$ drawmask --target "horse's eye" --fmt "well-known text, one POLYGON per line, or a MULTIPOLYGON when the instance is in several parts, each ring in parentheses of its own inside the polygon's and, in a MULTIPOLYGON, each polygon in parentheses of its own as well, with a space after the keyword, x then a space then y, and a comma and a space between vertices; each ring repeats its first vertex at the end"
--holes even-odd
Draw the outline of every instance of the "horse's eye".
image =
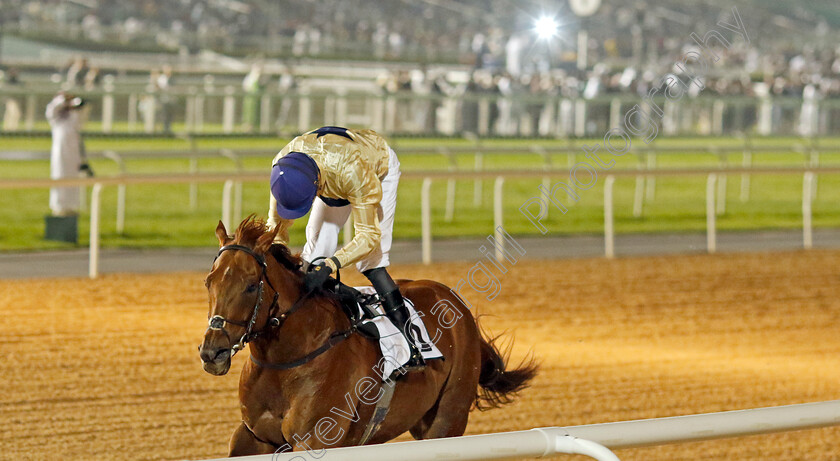
POLYGON ((258 286, 255 284, 251 284, 247 286, 245 292, 248 293, 253 293, 257 290, 258 286))

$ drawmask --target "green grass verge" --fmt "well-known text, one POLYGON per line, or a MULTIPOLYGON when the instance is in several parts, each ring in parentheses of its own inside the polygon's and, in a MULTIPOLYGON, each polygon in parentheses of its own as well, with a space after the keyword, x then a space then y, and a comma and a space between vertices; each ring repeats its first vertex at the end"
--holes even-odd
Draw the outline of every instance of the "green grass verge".
MULTIPOLYGON (((199 184, 196 209, 190 207, 190 185, 128 186, 126 226, 124 234, 116 234, 115 225, 117 187, 106 187, 102 195, 102 246, 144 248, 212 246, 215 242, 213 231, 221 213, 222 184, 199 184)), ((645 202, 643 215, 637 218, 632 215, 635 179, 618 178, 614 192, 617 233, 702 231, 705 227, 705 178, 657 178, 655 198, 645 202)), ((752 176, 749 202, 740 201, 741 176, 728 177, 727 212, 718 218, 721 230, 743 230, 800 228, 802 183, 801 176, 752 176)), ((48 190, 3 190, 0 205, 0 251, 62 249, 74 246, 43 240, 44 217, 48 212, 48 190)), ((446 180, 433 182, 432 199, 434 238, 484 236, 493 232, 492 181, 485 180, 480 190, 480 205, 475 205, 475 181, 457 180, 455 217, 450 223, 445 220, 446 180)), ((603 176, 593 188, 580 192, 581 199, 564 214, 553 208, 543 223, 553 235, 603 232, 603 176)), ((658 167, 707 167, 719 165, 719 157, 711 154, 684 155, 691 146, 740 146, 742 141, 735 138, 682 138, 656 140, 652 146, 674 148, 675 153, 657 155, 658 167)), ((530 151, 532 144, 549 148, 568 145, 566 141, 501 139, 483 141, 483 146, 510 149, 510 153, 485 156, 484 168, 537 168, 543 165, 543 157, 530 151)), ((405 171, 450 168, 445 156, 436 154, 409 154, 411 148, 473 145, 470 141, 457 139, 400 138, 393 141, 405 171)), ((519 211, 520 206, 538 193, 539 179, 529 180, 509 180, 505 183, 504 220, 507 231, 520 235, 540 233, 519 211)), ((420 237, 420 181, 404 179, 400 185, 395 232, 396 239, 412 239, 420 237)), ((266 170, 273 155, 289 140, 277 138, 200 138, 196 140, 198 148, 266 149, 266 156, 245 158, 244 166, 247 170, 266 170)), ((818 227, 840 227, 840 176, 821 175, 814 205, 814 225, 818 227)), ((188 149, 188 142, 175 138, 92 138, 87 142, 88 150, 155 150, 188 149)), ((767 138, 754 140, 754 146, 769 145, 791 148, 788 154, 754 154, 753 165, 802 165, 805 157, 794 148, 803 141, 793 138, 767 138)), ((133 159, 125 161, 128 173, 165 173, 188 172, 187 159, 133 159)), ((0 178, 47 178, 49 166, 47 161, 0 161, 0 178)), ((265 217, 269 200, 266 184, 249 183, 243 186, 243 216, 253 213, 265 217)), ((48 138, 0 138, 0 150, 49 150, 48 138)), ((199 160, 200 171, 233 171, 230 160, 210 158, 199 160)), ((618 159, 618 168, 633 168, 640 162, 638 141, 631 152, 618 159)), ((98 160, 92 165, 100 176, 117 175, 117 166, 109 160, 98 160)), ((80 218, 80 247, 88 244, 88 215, 85 211, 80 218)), ((473 168, 475 157, 471 154, 460 154, 454 157, 458 167, 473 168)), ((304 218, 292 230, 293 243, 303 243, 304 218)), ((840 154, 825 153, 821 159, 823 164, 840 164, 840 154)), ((566 166, 570 160, 564 153, 550 156, 556 166, 566 166)), ((741 164, 741 153, 728 155, 730 164, 741 164)), ((839 146, 840 139, 821 140, 822 146, 839 146)), ((574 145, 593 144, 600 140, 577 140, 574 145)))

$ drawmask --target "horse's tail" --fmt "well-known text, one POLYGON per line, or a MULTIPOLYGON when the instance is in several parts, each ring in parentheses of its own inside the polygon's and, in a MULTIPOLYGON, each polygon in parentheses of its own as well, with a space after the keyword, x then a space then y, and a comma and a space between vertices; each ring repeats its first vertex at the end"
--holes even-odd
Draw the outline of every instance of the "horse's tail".
POLYGON ((479 388, 476 396, 475 407, 482 411, 498 407, 512 402, 519 392, 528 386, 537 373, 539 368, 534 356, 526 357, 515 369, 507 369, 512 340, 502 353, 496 345, 499 336, 486 339, 483 333, 480 341, 481 367, 479 379, 479 388))

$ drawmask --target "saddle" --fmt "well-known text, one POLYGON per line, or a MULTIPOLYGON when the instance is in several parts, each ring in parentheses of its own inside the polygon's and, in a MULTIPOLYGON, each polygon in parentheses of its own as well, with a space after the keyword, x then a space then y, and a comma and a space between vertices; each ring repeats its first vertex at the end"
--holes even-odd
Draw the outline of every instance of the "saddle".
POLYGON ((378 339, 379 335, 377 329, 370 323, 365 321, 374 319, 382 315, 376 312, 375 308, 380 302, 378 294, 366 294, 338 280, 330 278, 324 288, 336 296, 343 311, 351 323, 356 326, 360 333, 371 339, 378 339))
MULTIPOLYGON (((337 299, 342 309, 356 331, 364 337, 377 343, 383 358, 383 376, 393 377, 395 371, 408 361, 410 356, 409 338, 384 314, 379 297, 371 287, 361 287, 357 289, 343 284, 338 280, 330 279, 325 286, 337 299)), ((426 361, 445 358, 441 352, 434 344, 420 315, 416 311, 411 299, 405 299, 411 321, 407 328, 412 340, 426 361)))

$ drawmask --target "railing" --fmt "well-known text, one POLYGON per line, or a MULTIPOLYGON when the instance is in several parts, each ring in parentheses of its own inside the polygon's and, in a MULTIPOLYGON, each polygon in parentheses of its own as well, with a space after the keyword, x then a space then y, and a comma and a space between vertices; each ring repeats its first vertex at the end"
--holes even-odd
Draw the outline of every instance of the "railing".
MULTIPOLYGON (((649 170, 611 170, 606 173, 604 201, 605 256, 609 258, 615 257, 613 201, 613 185, 616 177, 636 177, 707 176, 706 201, 706 215, 707 251, 713 254, 716 250, 716 216, 724 211, 716 197, 718 180, 729 174, 779 174, 784 175, 803 174, 803 248, 812 248, 812 211, 811 206, 816 174, 829 173, 833 174, 840 173, 840 167, 809 168, 805 167, 753 167, 751 168, 702 168, 698 169, 680 168, 649 170)), ((503 189, 505 178, 568 177, 569 170, 509 170, 505 171, 453 172, 424 172, 416 171, 403 174, 403 177, 425 178, 421 191, 422 235, 422 256, 424 264, 431 264, 431 221, 430 192, 432 179, 468 179, 495 178, 494 193, 494 229, 503 226, 503 189)), ((504 249, 504 238, 497 243, 496 257, 501 260, 504 249)), ((637 192, 640 187, 637 180, 637 192)))
MULTIPOLYGON (((839 166, 818 168, 798 167, 712 168, 701 169, 611 170, 606 174, 604 198, 605 257, 615 257, 613 202, 612 188, 616 177, 707 176, 706 201, 706 215, 707 251, 713 254, 716 250, 716 216, 720 209, 716 200, 716 184, 719 179, 729 174, 775 174, 780 175, 803 174, 803 248, 812 247, 812 215, 813 185, 817 174, 839 174, 839 166)), ((222 219, 228 229, 236 218, 232 204, 234 185, 246 182, 267 180, 267 173, 225 173, 181 175, 130 175, 105 178, 87 178, 52 180, 38 179, 13 179, 0 182, 0 189, 40 188, 70 186, 91 186, 89 277, 94 278, 99 275, 99 245, 100 197, 103 186, 145 184, 224 183, 222 206, 222 219)), ((429 265, 432 261, 432 229, 430 189, 433 180, 476 179, 494 178, 494 229, 504 225, 504 182, 506 178, 525 178, 568 177, 570 170, 558 169, 533 170, 475 171, 468 172, 448 171, 409 171, 402 174, 402 179, 422 179, 421 196, 422 262, 429 265)), ((500 239, 495 257, 503 259, 504 239, 500 239)))
MULTIPOLYGON (((309 79, 288 91, 268 90, 256 93, 243 92, 238 84, 184 85, 165 92, 147 91, 143 88, 108 85, 93 91, 78 91, 90 100, 91 121, 96 121, 101 132, 161 132, 161 115, 167 114, 177 126, 177 131, 193 133, 253 133, 301 132, 322 125, 365 126, 384 133, 438 134, 473 133, 480 135, 562 136, 600 134, 622 123, 627 111, 642 100, 633 94, 605 95, 590 99, 562 97, 554 94, 504 96, 497 94, 470 93, 450 95, 405 92, 387 93, 378 88, 374 81, 337 81, 333 79, 309 79)), ((782 134, 821 135, 835 133, 840 126, 840 99, 807 99, 792 97, 761 98, 704 94, 694 99, 670 100, 654 97, 654 102, 665 110, 659 127, 664 135, 688 134, 715 135, 753 131, 763 135, 782 134)), ((0 89, 0 99, 14 101, 21 116, 10 130, 46 130, 43 109, 58 89, 58 85, 0 89)))
MULTIPOLYGON (((819 428, 840 425, 840 400, 682 416, 566 427, 547 427, 522 431, 354 447, 329 449, 317 457, 327 461, 392 461, 460 460, 464 461, 495 460, 519 458, 540 458, 557 454, 581 454, 603 461, 617 461, 618 457, 610 450, 642 447, 819 428)), ((300 452, 261 455, 244 458, 250 461, 290 461, 304 458, 300 452)), ((211 461, 233 460, 235 458, 224 458, 211 461)))
MULTIPOLYGON (((810 168, 820 167, 820 154, 840 153, 840 145, 829 145, 820 142, 818 138, 805 138, 791 146, 754 146, 752 138, 744 137, 742 146, 683 145, 678 147, 650 146, 637 152, 637 173, 633 204, 633 217, 642 216, 645 199, 652 200, 656 189, 655 178, 641 172, 656 168, 658 156, 663 154, 684 156, 701 155, 717 155, 719 168, 729 168, 729 155, 737 153, 742 155, 741 168, 752 168, 754 155, 798 153, 803 156, 804 165, 810 168)), ((503 147, 485 146, 480 143, 470 146, 413 147, 404 149, 394 144, 401 156, 414 155, 442 155, 450 171, 460 171, 456 161, 458 155, 474 155, 473 171, 484 171, 484 155, 536 155, 542 158, 544 168, 548 170, 554 167, 553 156, 566 155, 568 168, 572 168, 582 148, 574 139, 569 139, 566 146, 555 146, 547 147, 537 143, 524 147, 503 147)), ((194 174, 199 172, 198 159, 223 158, 230 160, 236 172, 243 172, 243 159, 251 157, 261 157, 267 159, 275 153, 266 149, 199 149, 194 147, 189 150, 165 151, 158 150, 148 151, 122 151, 108 150, 88 153, 89 159, 107 159, 116 163, 122 175, 126 174, 124 161, 130 159, 167 159, 182 158, 189 159, 189 173, 194 174)), ((44 160, 49 158, 49 152, 0 152, 0 160, 44 160)), ((447 180, 447 190, 445 220, 450 223, 454 217, 456 177, 447 180)), ((742 173, 739 200, 744 201, 749 200, 751 185, 750 173, 742 173)), ((718 209, 721 214, 725 209, 726 177, 718 183, 718 209)), ((483 190, 483 180, 475 179, 473 202, 475 206, 481 205, 483 190)), ((125 190, 123 184, 118 191, 118 216, 125 216, 125 190)), ((236 195, 233 209, 241 211, 241 183, 237 183, 234 190, 236 195)), ((194 182, 190 189, 190 207, 194 210, 197 206, 197 188, 194 182)), ((118 217, 117 233, 121 233, 123 228, 118 217)), ((242 215, 237 211, 233 214, 235 220, 242 215)), ((548 188, 548 179, 544 175, 544 185, 548 188)))

